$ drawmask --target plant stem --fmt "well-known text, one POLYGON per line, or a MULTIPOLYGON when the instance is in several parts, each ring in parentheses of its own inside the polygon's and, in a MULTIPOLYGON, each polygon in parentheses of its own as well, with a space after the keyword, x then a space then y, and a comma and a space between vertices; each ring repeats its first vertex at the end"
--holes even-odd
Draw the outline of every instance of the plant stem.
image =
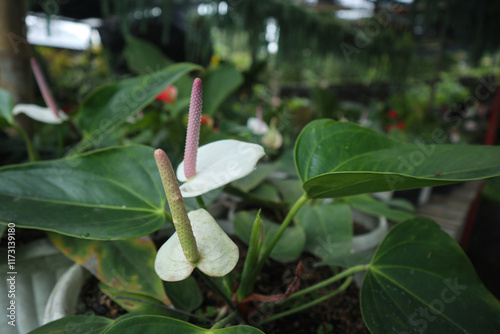
POLYGON ((205 203, 202 197, 202 195, 200 195, 195 197, 197 203, 200 209, 203 209, 208 211, 205 203))
POLYGON ((200 275, 210 288, 216 292, 233 311, 238 312, 239 312, 237 308, 231 300, 224 292, 212 279, 197 268, 196 269, 197 273, 200 275))
POLYGON ((355 273, 362 271, 366 271, 370 265, 359 265, 350 268, 326 280, 321 282, 302 290, 298 291, 282 301, 281 303, 286 302, 306 294, 318 290, 331 284, 341 279, 346 277, 351 276, 355 273))
POLYGON ((309 198, 306 194, 303 194, 295 203, 290 210, 276 233, 270 243, 265 249, 253 274, 256 275, 260 272, 270 254, 275 246, 278 242, 288 226, 296 214, 302 206, 309 198))
POLYGON ((173 224, 173 219, 171 215, 168 211, 164 210, 164 215, 166 220, 167 220, 171 223, 173 224))
POLYGON ((19 126, 15 124, 12 124, 12 127, 21 134, 25 142, 27 149, 30 162, 35 162, 39 160, 40 160, 38 152, 37 152, 32 143, 29 137, 22 127, 19 126))
POLYGON ((262 324, 275 320, 279 318, 293 314, 304 310, 315 305, 335 296, 336 295, 347 289, 352 281, 352 276, 349 276, 339 288, 327 294, 308 303, 304 304, 292 309, 274 315, 267 318, 263 320, 262 324))
POLYGON ((236 313, 231 313, 226 317, 215 323, 211 328, 212 329, 218 329, 222 328, 234 320, 238 317, 238 314, 236 313))

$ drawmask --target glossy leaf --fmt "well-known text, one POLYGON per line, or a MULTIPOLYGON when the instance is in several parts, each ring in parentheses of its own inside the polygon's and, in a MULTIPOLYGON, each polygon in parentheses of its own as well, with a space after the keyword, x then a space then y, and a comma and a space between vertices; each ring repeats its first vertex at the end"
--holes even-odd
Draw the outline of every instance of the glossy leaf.
POLYGON ((166 200, 151 148, 139 146, 124 147, 100 150, 74 158, 18 165, 0 168, 0 223, 15 223, 17 227, 45 230, 83 238, 96 239, 122 239, 138 237, 156 231, 164 222, 164 208, 166 200))
POLYGON ((186 322, 165 317, 153 316, 135 316, 117 323, 105 332, 105 334, 163 334, 167 333, 184 334, 196 334, 201 333, 212 334, 264 334, 259 330, 249 326, 235 326, 227 328, 213 330, 209 329, 204 329, 186 322))
POLYGON ((451 237, 441 230, 436 223, 426 218, 415 218, 396 225, 387 235, 377 250, 362 283, 361 296, 361 305, 363 317, 371 333, 377 334, 404 333, 500 333, 500 304, 482 284, 467 256, 451 237))
POLYGON ((12 111, 13 107, 13 102, 12 97, 8 91, 4 89, 0 88, 0 119, 4 119, 8 124, 13 124, 13 115, 12 111))
POLYGON ((59 333, 63 334, 70 333, 100 334, 101 334, 115 322, 107 318, 94 315, 77 315, 75 316, 68 316, 44 325, 34 330, 29 332, 29 334, 36 334, 59 333))
POLYGON ((203 86, 203 114, 213 115, 217 112, 220 106, 243 82, 243 76, 233 64, 223 64, 202 76, 203 86))
MULTIPOLYGON (((442 185, 500 175, 500 148, 489 146, 446 145, 428 144, 418 140, 413 144, 396 141, 374 131, 351 123, 323 119, 309 123, 300 134, 295 147, 295 163, 305 190, 310 197, 339 197, 392 190, 399 190, 442 185)), ((444 132, 439 128, 433 131, 432 140, 436 143, 444 141, 444 132)))
MULTIPOLYGON (((281 262, 291 262, 297 259, 301 254, 304 248, 306 240, 306 236, 303 230, 298 227, 288 227, 283 234, 281 238, 272 251, 270 257, 275 260, 281 262)), ((257 211, 253 210, 254 211, 241 211, 236 214, 234 218, 234 226, 236 235, 247 244, 249 243, 257 211)), ((261 216, 264 224, 264 241, 260 248, 265 249, 276 233, 280 226, 261 216)))
POLYGON ((363 195, 359 195, 347 197, 345 199, 351 206, 357 210, 376 217, 380 216, 384 216, 390 220, 397 222, 403 221, 411 218, 414 216, 412 213, 401 210, 392 209, 387 204, 368 195, 364 194, 363 195))
POLYGON ((145 295, 158 299, 167 305, 172 304, 165 293, 162 282, 156 274, 154 270, 154 262, 156 254, 156 248, 153 242, 148 237, 126 240, 109 241, 89 240, 68 237, 59 234, 51 233, 49 236, 54 245, 67 256, 75 262, 83 266, 102 282, 112 288, 123 291, 145 295))
POLYGON ((199 66, 187 63, 179 63, 150 74, 113 83, 102 86, 90 93, 80 106, 79 111, 78 125, 79 125, 84 134, 83 143, 83 147, 96 144, 101 140, 104 135, 108 134, 115 128, 137 112, 153 101, 158 94, 166 87, 172 84, 178 79, 187 73, 200 68, 199 66))
POLYGON ((295 220, 297 225, 301 227, 305 232, 306 236, 306 242, 305 249, 317 256, 323 259, 336 256, 350 252, 352 244, 353 228, 350 207, 345 203, 333 203, 326 205, 304 205, 298 212, 295 220))
POLYGON ((132 293, 113 288, 99 282, 99 289, 108 296, 116 303, 129 312, 133 312, 145 315, 153 315, 166 316, 182 320, 188 320, 189 316, 179 313, 165 305, 158 299, 140 294, 132 293))

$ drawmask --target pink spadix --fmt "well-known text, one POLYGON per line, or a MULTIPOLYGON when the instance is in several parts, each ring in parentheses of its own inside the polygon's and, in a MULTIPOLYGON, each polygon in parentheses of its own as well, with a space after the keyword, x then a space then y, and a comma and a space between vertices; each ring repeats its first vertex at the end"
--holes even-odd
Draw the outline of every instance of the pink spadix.
POLYGON ((40 67, 38 63, 35 58, 30 58, 32 70, 39 88, 42 94, 44 100, 47 106, 54 114, 58 119, 59 117, 58 108, 54 98, 47 83, 40 67))
POLYGON ((196 163, 199 140, 201 122, 202 104, 202 79, 196 78, 193 83, 190 102, 188 124, 184 160, 184 171, 185 175, 188 179, 192 177, 196 174, 196 163))

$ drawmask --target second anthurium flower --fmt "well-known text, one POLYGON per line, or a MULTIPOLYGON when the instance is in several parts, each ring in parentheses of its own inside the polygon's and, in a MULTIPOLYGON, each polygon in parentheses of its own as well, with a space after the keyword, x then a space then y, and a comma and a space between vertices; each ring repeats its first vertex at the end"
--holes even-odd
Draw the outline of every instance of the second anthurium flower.
POLYGON ((230 139, 213 142, 198 148, 201 119, 202 103, 202 81, 198 78, 194 80, 191 96, 186 144, 184 160, 177 168, 177 178, 184 183, 180 188, 183 197, 193 197, 198 196, 225 185, 233 181, 241 178, 249 174, 254 170, 258 160, 265 155, 263 147, 259 145, 230 139))
POLYGON ((224 276, 233 270, 239 258, 239 249, 220 227, 212 216, 204 208, 187 213, 181 193, 172 166, 165 152, 159 149, 154 154, 167 198, 176 232, 159 248, 155 261, 155 271, 162 280, 169 281, 179 281, 188 277, 196 267, 208 276, 217 277, 224 276))

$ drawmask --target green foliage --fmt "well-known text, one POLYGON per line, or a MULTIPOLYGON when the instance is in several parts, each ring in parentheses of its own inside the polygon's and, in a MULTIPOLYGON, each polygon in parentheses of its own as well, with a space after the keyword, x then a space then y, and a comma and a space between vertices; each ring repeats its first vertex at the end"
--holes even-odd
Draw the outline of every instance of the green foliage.
POLYGON ((428 330, 434 333, 492 333, 500 330, 500 304, 482 284, 467 257, 456 243, 431 220, 424 218, 414 218, 397 225, 390 231, 377 250, 370 264, 361 288, 361 307, 364 320, 371 333, 397 333, 428 330))

